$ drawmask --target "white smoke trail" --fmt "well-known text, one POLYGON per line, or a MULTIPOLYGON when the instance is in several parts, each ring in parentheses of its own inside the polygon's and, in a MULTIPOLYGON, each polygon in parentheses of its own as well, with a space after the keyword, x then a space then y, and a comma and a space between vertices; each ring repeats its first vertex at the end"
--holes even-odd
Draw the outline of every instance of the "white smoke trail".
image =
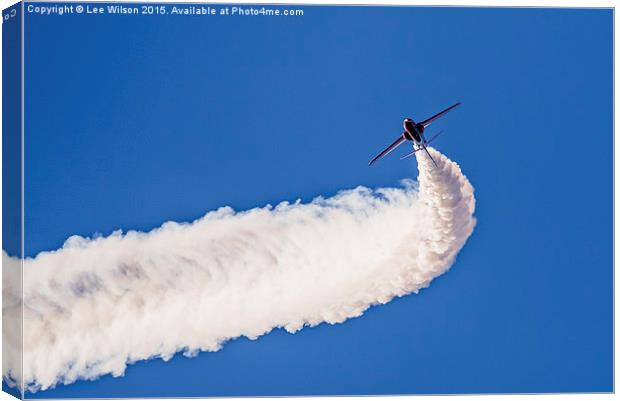
MULTIPOLYGON (((369 307, 419 290, 448 269, 475 226, 473 189, 456 164, 435 150, 430 149, 438 164, 436 169, 425 154, 418 153, 419 183, 405 181, 402 188, 386 188, 373 191, 362 187, 341 192, 331 198, 318 198, 307 204, 283 202, 274 208, 269 206, 236 213, 226 206, 191 223, 166 223, 151 232, 115 233, 105 238, 87 239, 75 236, 68 239, 62 249, 41 253, 24 261, 24 303, 23 378, 20 374, 18 334, 9 332, 13 326, 4 324, 5 354, 2 371, 5 379, 22 384, 30 391, 47 389, 59 383, 67 384, 79 379, 93 379, 103 374, 122 375, 128 363, 154 357, 169 358, 179 350, 190 356, 200 351, 217 351, 227 340, 242 336, 255 338, 281 326, 291 333, 324 322, 334 324, 359 316, 369 307)), ((3 293, 3 317, 19 315, 19 295, 8 286, 3 293)), ((4 254, 4 264, 18 262, 4 254)))

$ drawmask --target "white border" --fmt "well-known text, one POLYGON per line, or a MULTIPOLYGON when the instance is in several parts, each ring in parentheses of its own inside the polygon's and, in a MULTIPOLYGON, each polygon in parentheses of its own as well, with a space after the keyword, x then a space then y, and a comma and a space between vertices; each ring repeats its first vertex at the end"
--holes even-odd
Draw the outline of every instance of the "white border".
MULTIPOLYGON (((401 0, 289 0, 285 1, 271 0, 264 1, 258 0, 244 0, 236 3, 243 4, 283 4, 322 5, 373 5, 436 6, 504 7, 568 7, 605 8, 616 7, 617 2, 596 0, 589 1, 577 0, 544 0, 540 1, 532 0, 504 0, 500 1, 478 0, 423 0, 419 1, 401 0)), ((481 398, 485 400, 529 400, 537 398, 553 401, 565 400, 569 401, 578 400, 604 400, 617 398, 614 394, 546 394, 542 395, 474 395, 452 396, 387 396, 365 397, 380 400, 391 400, 432 401, 476 399, 481 398)), ((615 250, 620 240, 616 235, 617 217, 615 212, 618 201, 618 191, 617 180, 619 169, 615 162, 615 155, 620 147, 614 136, 614 267, 618 261, 618 255, 615 250)), ((278 400, 295 400, 308 399, 312 401, 350 401, 359 400, 361 397, 279 397, 278 400)), ((616 43, 618 43, 618 34, 614 27, 614 132, 617 132, 615 114, 619 108, 615 102, 617 61, 616 43)), ((617 325, 616 312, 618 308, 618 298, 614 296, 614 330, 617 334, 617 325)), ((0 7, 4 9, 16 3, 14 0, 0 0, 0 7)), ((7 401, 16 399, 5 393, 0 393, 0 401, 7 401)), ((174 3, 170 1, 154 0, 150 1, 138 1, 136 2, 153 3, 174 3)), ((210 400, 243 400, 249 398, 210 398, 210 400)), ((130 1, 108 0, 95 0, 90 2, 112 2, 125 3, 130 1)), ((212 0, 208 3, 222 3, 233 4, 235 1, 217 0, 212 0)), ((614 356, 614 384, 618 383, 618 372, 615 368, 615 354, 614 356)), ((22 96, 22 130, 24 127, 24 100, 22 96)), ((180 398, 159 398, 155 400, 185 400, 180 398)), ((618 340, 616 335, 614 341, 614 355, 618 345, 618 340)), ((614 289, 619 281, 614 273, 614 289)), ((1 118, 2 100, 0 96, 0 122, 1 118)), ((22 211, 23 209, 23 181, 22 183, 22 211)), ((2 63, 2 55, 0 51, 0 70, 2 63)), ((23 153, 24 138, 22 134, 22 151, 23 153)), ((22 153, 22 175, 24 172, 22 153)), ((0 163, 0 184, 2 167, 0 163)), ((24 24, 22 19, 22 39, 24 24)), ((0 79, 0 92, 3 85, 0 79)), ((0 29, 0 44, 2 37, 2 33, 0 29)), ((72 2, 79 3, 78 1, 65 1, 68 3, 72 2)), ((0 225, 3 219, 0 213, 0 225)), ((22 228, 24 214, 22 212, 22 228)), ((22 49, 22 64, 24 54, 22 49)), ((0 155, 2 145, 0 140, 0 155)), ((23 252, 23 237, 22 239, 22 254, 23 252)), ((0 243, 2 234, 0 230, 0 243)), ((0 196, 0 208, 2 203, 0 196)))

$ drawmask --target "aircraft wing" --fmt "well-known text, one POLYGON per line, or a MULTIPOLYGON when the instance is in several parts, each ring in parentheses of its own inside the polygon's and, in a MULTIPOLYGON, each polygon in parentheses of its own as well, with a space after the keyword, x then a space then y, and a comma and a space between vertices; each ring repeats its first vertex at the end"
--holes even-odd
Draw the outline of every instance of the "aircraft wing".
POLYGON ((385 149, 371 160, 368 164, 369 166, 371 165, 380 158, 388 154, 389 153, 401 144, 406 140, 404 136, 404 135, 401 134, 401 136, 385 149))
POLYGON ((461 104, 461 102, 458 102, 433 116, 419 123, 425 127, 426 128, 428 126, 433 122, 447 113, 461 104))

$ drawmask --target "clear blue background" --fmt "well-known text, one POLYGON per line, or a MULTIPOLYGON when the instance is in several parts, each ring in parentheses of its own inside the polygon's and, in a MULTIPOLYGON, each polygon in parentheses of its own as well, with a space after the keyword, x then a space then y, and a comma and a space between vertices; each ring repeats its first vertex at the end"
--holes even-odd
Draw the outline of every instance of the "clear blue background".
POLYGON ((368 169, 366 162, 399 134, 404 116, 420 120, 459 100, 464 103, 430 130, 447 129, 435 145, 460 165, 476 189, 478 226, 451 270, 418 295, 401 298, 338 326, 323 325, 292 335, 278 330, 255 341, 244 339, 229 342, 221 352, 136 363, 120 378, 105 377, 93 382, 80 382, 27 396, 72 397, 525 392, 612 391, 612 39, 612 10, 354 7, 304 7, 304 17, 42 16, 26 14, 26 120, 25 215, 26 256, 58 248, 69 235, 108 234, 117 228, 148 230, 167 220, 190 221, 223 204, 240 210, 283 200, 308 199, 356 186, 390 186, 417 173, 414 159, 402 163, 395 154, 368 169))

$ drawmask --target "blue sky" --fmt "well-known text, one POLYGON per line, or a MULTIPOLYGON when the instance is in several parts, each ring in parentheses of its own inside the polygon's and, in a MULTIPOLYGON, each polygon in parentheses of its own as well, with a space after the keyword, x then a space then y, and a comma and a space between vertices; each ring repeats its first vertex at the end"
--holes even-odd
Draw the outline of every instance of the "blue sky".
POLYGON ((366 161, 399 134, 403 117, 422 119, 459 100, 464 104, 432 128, 447 130, 435 145, 450 158, 457 161, 476 189, 478 225, 450 272, 434 281, 429 289, 370 310, 362 317, 336 326, 323 325, 291 335, 278 330, 255 341, 244 339, 229 342, 221 352, 136 363, 120 378, 105 377, 28 395, 38 397, 177 396, 612 391, 612 10, 359 7, 304 7, 303 17, 50 16, 26 15, 25 226, 27 256, 58 248, 69 235, 109 234, 117 228, 148 230, 168 220, 190 221, 223 204, 241 210, 283 200, 308 199, 356 186, 390 186, 417 173, 414 161, 401 162, 393 155, 369 169, 366 161))

